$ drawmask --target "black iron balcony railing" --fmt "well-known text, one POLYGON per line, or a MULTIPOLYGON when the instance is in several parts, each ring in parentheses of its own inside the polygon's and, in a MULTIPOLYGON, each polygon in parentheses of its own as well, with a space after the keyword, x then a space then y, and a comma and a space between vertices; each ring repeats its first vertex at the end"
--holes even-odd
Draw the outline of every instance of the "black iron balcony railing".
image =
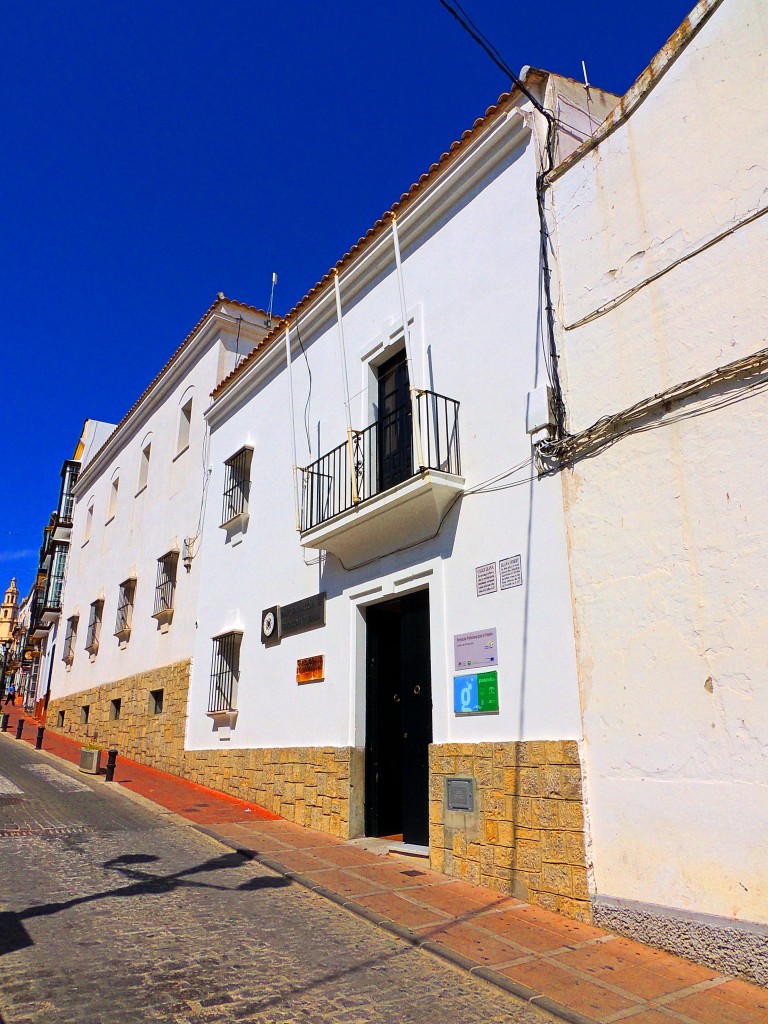
POLYGON ((421 469, 431 469, 458 476, 461 472, 459 436, 459 402, 431 391, 418 391, 415 403, 416 421, 410 404, 399 407, 361 431, 352 431, 350 439, 300 471, 300 531, 304 532, 417 475, 421 469))
POLYGON ((68 545, 63 543, 56 543, 52 548, 49 572, 47 577, 44 601, 44 611, 61 611, 62 599, 67 566, 68 545))

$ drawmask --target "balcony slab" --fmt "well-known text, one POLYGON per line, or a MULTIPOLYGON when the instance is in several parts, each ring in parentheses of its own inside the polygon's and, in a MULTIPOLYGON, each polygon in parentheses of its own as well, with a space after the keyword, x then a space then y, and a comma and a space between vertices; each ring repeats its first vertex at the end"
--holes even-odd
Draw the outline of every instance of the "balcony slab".
POLYGON ((448 510, 464 491, 465 478, 431 469, 424 469, 417 475, 300 534, 302 546, 327 551, 339 558, 343 565, 349 568, 430 539, 436 535, 448 510))

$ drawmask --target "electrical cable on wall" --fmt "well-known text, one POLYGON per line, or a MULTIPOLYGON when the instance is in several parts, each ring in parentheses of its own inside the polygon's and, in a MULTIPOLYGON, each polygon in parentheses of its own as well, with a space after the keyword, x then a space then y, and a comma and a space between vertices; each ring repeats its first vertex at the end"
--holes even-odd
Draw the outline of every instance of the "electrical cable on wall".
POLYGON ((309 418, 312 389, 312 375, 307 353, 302 340, 299 324, 299 319, 297 315, 295 325, 298 339, 306 364, 308 375, 308 394, 304 412, 304 422, 310 459, 312 455, 309 418))
POLYGON ((475 24, 457 0, 439 0, 442 6, 451 14, 503 72, 546 120, 547 128, 545 147, 547 162, 537 175, 536 183, 537 203, 540 225, 540 252, 542 283, 544 291, 544 310, 549 353, 549 360, 545 349, 545 358, 552 396, 551 402, 555 423, 555 434, 557 438, 564 437, 566 412, 558 368, 559 359, 555 338, 554 311, 551 292, 551 273, 548 248, 549 236, 546 218, 545 194, 548 187, 547 177, 555 165, 555 133, 558 120, 524 84, 497 50, 475 24))
POLYGON ((188 556, 190 561, 195 558, 198 553, 196 549, 198 541, 202 534, 202 529, 212 469, 208 466, 210 443, 210 428, 206 419, 203 442, 201 448, 201 456, 203 475, 201 494, 201 500, 196 530, 195 534, 188 538, 188 556))
POLYGON ((537 462, 542 473, 556 472, 563 464, 572 464, 580 459, 594 455, 629 434, 642 432, 707 413, 727 406, 768 389, 768 347, 662 391, 614 414, 602 417, 589 427, 575 434, 563 438, 542 441, 536 447, 537 462), (671 407, 700 396, 707 404, 697 409, 673 412, 671 407), (702 393, 722 384, 733 385, 732 393, 707 397, 702 393))
POLYGON ((688 253, 680 257, 636 285, 610 300, 577 321, 564 325, 564 330, 570 331, 590 323, 612 311, 632 297, 649 284, 653 283, 682 264, 706 251, 733 234, 739 229, 752 223, 768 212, 768 206, 758 209, 748 216, 737 222, 688 253))
POLYGON ((236 350, 235 367, 239 366, 240 359, 239 346, 241 330, 241 326, 243 321, 242 315, 239 315, 237 319, 237 323, 236 350))

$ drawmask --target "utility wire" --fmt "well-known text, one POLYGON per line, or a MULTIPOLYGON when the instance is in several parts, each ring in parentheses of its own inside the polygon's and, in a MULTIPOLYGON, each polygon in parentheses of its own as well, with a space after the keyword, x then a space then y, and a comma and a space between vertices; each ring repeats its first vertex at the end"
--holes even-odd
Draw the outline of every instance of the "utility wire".
POLYGON ((750 215, 737 222, 688 253, 680 257, 636 285, 617 296, 578 320, 569 324, 564 324, 564 329, 570 331, 585 325, 615 309, 637 293, 643 288, 659 279, 677 267, 714 246, 743 227, 755 221, 768 212, 768 205, 755 211, 750 215))
POLYGON ((566 412, 558 368, 559 357, 556 349, 554 313, 551 290, 551 271, 549 263, 549 237, 546 215, 545 193, 548 186, 547 177, 555 165, 555 135, 557 119, 523 83, 497 49, 474 23, 458 0, 439 0, 440 4, 453 16, 470 36, 511 80, 515 86, 547 121, 546 149, 546 163, 537 176, 536 184, 537 202, 540 225, 540 253, 542 280, 544 291, 544 312, 550 360, 544 359, 552 391, 552 402, 556 436, 564 437, 566 412))
POLYGON ((545 116, 551 116, 545 109, 539 100, 531 93, 514 72, 496 48, 475 24, 457 0, 450 3, 446 0, 438 0, 441 4, 459 23, 464 29, 481 47, 499 68, 510 78, 515 85, 531 102, 537 110, 545 116))
POLYGON ((310 436, 309 415, 312 390, 312 374, 307 354, 302 339, 297 315, 295 323, 297 336, 306 364, 308 375, 308 393, 304 413, 304 422, 310 459, 312 455, 312 448, 310 436))
POLYGON ((602 417, 589 427, 575 434, 559 439, 542 441, 535 449, 542 472, 554 471, 564 465, 595 454, 628 434, 645 431, 666 423, 674 422, 730 405, 751 394, 768 388, 768 347, 671 387, 616 413, 602 417), (671 412, 671 404, 680 404, 718 385, 731 385, 735 388, 741 380, 742 384, 736 394, 712 395, 703 409, 671 412))

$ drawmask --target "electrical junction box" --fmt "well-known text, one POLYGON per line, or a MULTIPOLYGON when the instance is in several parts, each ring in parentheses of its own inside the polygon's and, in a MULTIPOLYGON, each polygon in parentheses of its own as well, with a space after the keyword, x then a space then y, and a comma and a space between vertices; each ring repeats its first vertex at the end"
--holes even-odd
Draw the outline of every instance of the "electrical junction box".
POLYGON ((554 418, 551 407, 551 388, 545 384, 527 393, 526 398, 526 433, 531 434, 554 427, 554 418))
POLYGON ((450 778, 446 780, 446 800, 447 810, 463 811, 470 812, 474 811, 474 783, 472 779, 460 778, 450 778))

